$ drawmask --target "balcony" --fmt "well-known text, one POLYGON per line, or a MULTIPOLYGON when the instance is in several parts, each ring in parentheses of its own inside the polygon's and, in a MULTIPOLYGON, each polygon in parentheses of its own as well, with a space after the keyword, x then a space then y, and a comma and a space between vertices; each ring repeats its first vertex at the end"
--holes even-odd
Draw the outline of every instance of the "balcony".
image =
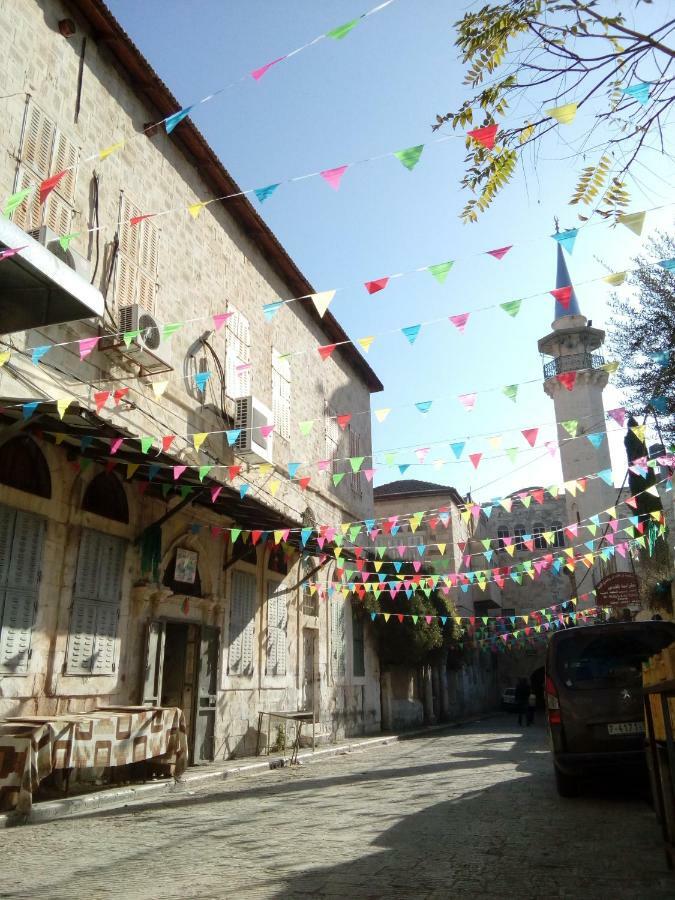
POLYGON ((544 364, 543 371, 545 378, 550 378, 563 373, 585 369, 600 369, 605 363, 604 357, 600 354, 592 353, 579 353, 581 354, 567 355, 558 357, 544 364))

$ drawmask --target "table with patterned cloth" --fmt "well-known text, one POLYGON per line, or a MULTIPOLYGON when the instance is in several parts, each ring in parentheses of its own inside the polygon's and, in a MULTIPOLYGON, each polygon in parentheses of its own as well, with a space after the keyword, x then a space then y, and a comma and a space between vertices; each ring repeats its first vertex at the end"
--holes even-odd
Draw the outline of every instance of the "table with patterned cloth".
POLYGON ((186 726, 182 711, 178 708, 108 706, 85 713, 51 717, 26 716, 0 720, 0 810, 14 810, 28 815, 32 805, 32 795, 42 780, 58 769, 65 770, 123 766, 147 761, 155 771, 178 777, 185 771, 188 759, 186 726))

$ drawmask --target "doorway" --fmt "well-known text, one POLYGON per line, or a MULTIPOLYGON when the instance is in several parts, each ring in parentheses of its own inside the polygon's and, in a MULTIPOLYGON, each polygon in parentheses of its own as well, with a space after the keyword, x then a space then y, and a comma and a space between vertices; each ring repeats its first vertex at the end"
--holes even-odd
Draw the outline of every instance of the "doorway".
POLYGON ((309 628, 303 628, 303 669, 302 692, 302 703, 304 711, 315 711, 316 691, 315 693, 316 679, 316 661, 315 657, 316 635, 316 630, 309 628))
POLYGON ((188 738, 189 762, 193 765, 212 761, 215 756, 215 720, 217 696, 217 673, 220 630, 213 627, 169 620, 153 620, 148 623, 142 703, 146 705, 172 706, 181 708, 184 714, 188 738))

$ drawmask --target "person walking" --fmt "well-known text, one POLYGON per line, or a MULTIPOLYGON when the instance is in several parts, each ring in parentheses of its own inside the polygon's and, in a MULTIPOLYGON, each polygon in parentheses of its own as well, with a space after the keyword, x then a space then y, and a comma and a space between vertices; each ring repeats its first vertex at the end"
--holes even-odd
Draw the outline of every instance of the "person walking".
POLYGON ((530 693, 530 689, 527 680, 524 678, 520 678, 516 687, 515 696, 518 715, 518 725, 523 726, 523 718, 527 715, 528 703, 528 698, 530 693))
POLYGON ((530 690, 527 702, 527 726, 533 725, 534 720, 537 700, 536 693, 531 688, 530 690))

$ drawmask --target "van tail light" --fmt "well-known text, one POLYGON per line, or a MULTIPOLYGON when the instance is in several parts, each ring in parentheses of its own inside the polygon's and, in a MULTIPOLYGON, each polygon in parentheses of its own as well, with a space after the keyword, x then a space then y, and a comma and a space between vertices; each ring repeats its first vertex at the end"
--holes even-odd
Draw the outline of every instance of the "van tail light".
POLYGON ((561 725, 561 718, 560 707, 557 689, 550 676, 546 676, 545 684, 546 702, 549 724, 554 725, 561 725))

